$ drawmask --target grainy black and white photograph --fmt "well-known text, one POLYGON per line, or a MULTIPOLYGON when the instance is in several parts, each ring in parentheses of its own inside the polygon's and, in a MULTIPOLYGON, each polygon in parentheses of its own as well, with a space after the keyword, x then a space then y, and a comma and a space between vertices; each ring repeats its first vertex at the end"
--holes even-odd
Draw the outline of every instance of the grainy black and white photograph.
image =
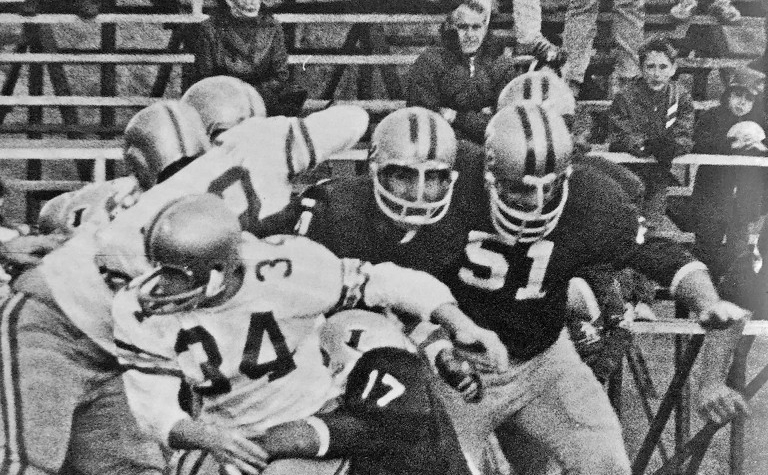
POLYGON ((768 0, 0 0, 0 475, 768 475, 768 107, 765 90, 768 0))

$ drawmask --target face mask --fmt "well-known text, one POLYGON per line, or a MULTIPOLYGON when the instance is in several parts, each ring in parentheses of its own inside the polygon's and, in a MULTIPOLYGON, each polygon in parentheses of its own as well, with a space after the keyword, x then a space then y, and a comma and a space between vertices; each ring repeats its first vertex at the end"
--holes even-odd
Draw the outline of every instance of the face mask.
POLYGON ((257 16, 260 10, 261 2, 260 0, 226 0, 226 1, 230 8, 232 15, 236 17, 247 18, 252 18, 257 16))

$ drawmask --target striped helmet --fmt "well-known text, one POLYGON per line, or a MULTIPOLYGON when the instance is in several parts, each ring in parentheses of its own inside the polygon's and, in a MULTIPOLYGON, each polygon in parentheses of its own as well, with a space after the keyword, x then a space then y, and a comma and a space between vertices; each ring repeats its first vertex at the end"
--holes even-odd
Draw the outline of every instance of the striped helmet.
POLYGON ((426 225, 436 223, 447 213, 458 174, 453 168, 456 157, 457 143, 453 128, 438 113, 419 107, 409 107, 392 112, 379 123, 373 133, 369 153, 370 172, 374 183, 374 193, 378 206, 392 220, 410 225, 426 225), (416 178, 414 187, 407 196, 394 192, 387 183, 394 174, 406 174, 416 178), (441 178, 443 193, 437 198, 426 195, 427 180, 434 174, 441 178))
POLYGON ((536 71, 528 72, 517 77, 507 84, 500 94, 497 103, 497 110, 521 101, 531 101, 541 105, 546 108, 550 108, 559 115, 566 116, 575 114, 576 101, 567 83, 552 70, 544 69, 536 71))
POLYGON ((165 100, 153 104, 141 110, 130 119, 125 130, 123 152, 126 163, 145 191, 162 180, 163 171, 171 165, 184 159, 189 160, 201 155, 209 149, 211 145, 203 124, 196 110, 188 104, 173 100, 165 100))
POLYGON ((486 186, 489 193, 492 223, 499 234, 513 242, 534 242, 544 237, 554 229, 562 213, 568 194, 568 182, 572 169, 570 158, 573 146, 571 136, 562 117, 554 112, 531 102, 521 102, 497 112, 490 122, 486 131, 485 151, 486 155, 486 186))
POLYGON ((213 76, 201 80, 192 85, 182 97, 182 101, 194 107, 200 116, 212 141, 222 132, 227 130, 248 118, 256 116, 261 117, 267 117, 265 102, 254 87, 238 78, 227 76, 213 76))

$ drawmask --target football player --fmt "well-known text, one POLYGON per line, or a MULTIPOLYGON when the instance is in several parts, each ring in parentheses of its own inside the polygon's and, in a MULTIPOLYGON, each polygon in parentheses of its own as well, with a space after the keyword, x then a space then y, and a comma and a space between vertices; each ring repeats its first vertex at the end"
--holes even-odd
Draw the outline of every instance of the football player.
POLYGON ((338 409, 272 427, 256 439, 273 461, 263 475, 301 473, 332 473, 344 466, 350 475, 395 473, 403 475, 453 475, 470 473, 450 420, 433 386, 433 375, 423 360, 415 354, 416 349, 391 320, 374 313, 360 310, 341 311, 329 318, 320 329, 321 350, 337 382, 344 390, 338 409), (323 463, 312 463, 319 458, 334 459, 323 463))
MULTIPOLYGON (((158 444, 141 434, 128 407, 112 340, 110 306, 113 294, 98 262, 94 231, 106 224, 122 209, 135 203, 140 188, 133 176, 104 183, 93 184, 50 200, 42 211, 39 227, 41 231, 71 239, 55 252, 47 255, 37 267, 20 275, 13 284, 13 292, 1 308, 0 345, 2 356, 1 403, 4 423, 0 446, 0 472, 12 474, 38 474, 59 473, 66 457, 68 468, 85 475, 116 473, 158 475, 163 473, 165 462, 158 444)), ((126 150, 148 167, 203 153, 209 146, 202 124, 192 108, 173 102, 163 102, 141 111, 126 131, 126 150), (133 129, 149 127, 141 132, 133 129)))
POLYGON ((262 98, 254 87, 238 78, 227 76, 213 76, 202 79, 191 86, 182 97, 181 101, 190 105, 196 109, 204 124, 209 137, 212 142, 223 132, 230 129, 244 120, 251 117, 267 117, 266 107, 262 98))
MULTIPOLYGON (((175 163, 185 164, 174 184, 155 187, 142 201, 144 211, 125 215, 125 210, 106 228, 87 226, 16 283, 14 295, 3 303, 0 336, 4 349, 5 374, 14 376, 2 379, 4 421, 0 466, 29 473, 51 473, 59 470, 69 447, 73 450, 68 459, 81 473, 157 473, 164 467, 156 445, 139 436, 126 402, 115 356, 111 311, 112 283, 117 284, 150 268, 143 253, 141 227, 166 202, 184 194, 211 190, 221 194, 238 211, 249 208, 265 216, 280 209, 290 194, 289 175, 299 172, 358 141, 367 126, 367 115, 361 108, 331 108, 303 119, 253 118, 227 132, 231 138, 195 161, 186 160, 210 149, 205 128, 194 110, 183 104, 159 103, 141 111, 129 124, 125 136, 125 157, 139 183, 146 188, 168 176, 175 163), (260 170, 251 181, 248 169, 260 170), (86 424, 104 430, 82 430, 86 424), (113 415, 101 405, 116 410, 113 415), (110 232, 111 225, 121 229, 110 232)), ((119 210, 135 201, 129 192, 126 203, 113 197, 95 205, 93 216, 114 217, 119 210)), ((62 219, 65 226, 93 213, 82 211, 62 219)))
MULTIPOLYGON (((221 199, 211 194, 184 196, 170 203, 145 227, 145 252, 156 269, 136 279, 114 298, 113 313, 118 354, 127 371, 124 375, 128 397, 139 423, 159 441, 175 449, 203 449, 223 467, 233 465, 245 473, 257 473, 266 460, 262 448, 247 439, 274 425, 314 414, 339 393, 321 358, 317 331, 318 315, 361 304, 370 307, 390 307, 423 319, 463 319, 447 287, 429 274, 398 267, 390 263, 372 265, 353 259, 339 259, 323 246, 299 236, 274 236, 260 240, 248 233, 241 234, 239 220, 221 199), (180 408, 177 398, 183 379, 203 398, 200 413, 194 420, 180 408)), ((506 354, 494 335, 473 325, 461 325, 466 337, 497 350, 496 357, 504 359, 506 354)))
MULTIPOLYGON (((509 427, 533 435, 567 470, 576 473, 629 473, 629 463, 623 445, 620 426, 604 392, 563 332, 568 281, 587 265, 608 264, 617 268, 632 267, 671 287, 675 297, 694 311, 703 325, 731 327, 710 331, 703 354, 708 372, 702 383, 702 407, 719 406, 728 416, 745 409, 743 398, 723 384, 724 372, 740 327, 744 311, 718 298, 704 266, 676 245, 658 239, 643 243, 643 230, 635 208, 616 182, 591 168, 571 165, 572 139, 561 115, 529 102, 500 110, 487 129, 485 149, 485 173, 472 175, 463 170, 452 187, 458 190, 467 179, 467 189, 482 190, 469 196, 478 212, 467 213, 466 196, 458 202, 456 218, 449 220, 451 208, 440 221, 422 224, 406 223, 414 234, 403 247, 420 246, 419 258, 407 264, 417 269, 428 269, 451 287, 462 309, 479 325, 494 330, 504 342, 514 364, 501 374, 489 373, 484 379, 484 399, 473 407, 447 392, 445 398, 464 448, 478 465, 488 432, 509 427)), ((382 249, 397 249, 385 256, 394 263, 408 252, 397 247, 404 232, 386 212, 361 205, 376 202, 377 186, 414 205, 425 195, 427 171, 435 167, 425 157, 438 157, 442 139, 418 118, 406 115, 407 134, 397 131, 384 142, 375 131, 371 161, 377 163, 366 186, 326 188, 329 203, 355 203, 356 212, 343 205, 317 207, 308 234, 324 243, 322 236, 312 234, 313 225, 328 231, 330 223, 340 223, 342 209, 345 223, 356 223, 352 234, 333 233, 328 237, 342 242, 327 245, 344 256, 375 255, 382 249), (428 153, 413 156, 411 164, 399 158, 402 152, 419 146, 428 153)), ((431 174, 444 195, 452 184, 444 172, 431 174)), ((708 411, 710 418, 721 418, 716 411, 708 411)))

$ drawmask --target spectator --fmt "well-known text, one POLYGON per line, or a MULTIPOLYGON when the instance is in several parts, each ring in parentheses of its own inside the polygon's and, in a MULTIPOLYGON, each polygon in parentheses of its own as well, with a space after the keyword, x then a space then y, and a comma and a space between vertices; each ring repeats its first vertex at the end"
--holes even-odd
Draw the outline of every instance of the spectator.
POLYGON ((503 44, 488 31, 490 12, 487 2, 465 0, 450 13, 441 28, 442 45, 426 49, 416 60, 408 73, 407 106, 420 106, 440 113, 455 129, 459 137, 479 143, 483 143, 485 129, 492 115, 498 94, 504 84, 500 84, 504 79, 499 76, 503 73, 503 44))
MULTIPOLYGON (((691 201, 690 224, 696 235, 695 253, 709 268, 715 279, 723 275, 735 258, 745 250, 750 227, 754 228, 768 201, 768 170, 758 167, 701 165, 698 169, 691 201)), ((722 97, 720 105, 703 113, 696 125, 694 153, 729 155, 768 155, 768 149, 762 142, 766 136, 760 124, 763 117, 758 74, 745 69, 733 71, 722 97)))
POLYGON ((289 86, 288 58, 282 26, 271 14, 262 10, 260 0, 219 0, 209 19, 189 29, 186 41, 195 55, 195 64, 185 69, 184 78, 184 90, 199 80, 210 76, 225 75, 239 78, 257 88, 266 104, 268 115, 280 115, 297 116, 306 98, 306 92, 294 89, 289 86))
POLYGON ((653 157, 657 163, 630 166, 643 180, 646 186, 646 196, 643 205, 643 213, 647 219, 650 230, 667 227, 672 224, 666 217, 666 187, 675 180, 670 172, 672 159, 691 151, 693 147, 693 134, 694 112, 691 96, 672 79, 676 71, 677 52, 666 39, 654 39, 645 44, 639 52, 642 74, 629 83, 627 88, 617 95, 609 109, 609 117, 611 128, 610 151, 629 152, 638 157, 653 157))
MULTIPOLYGON (((596 34, 600 0, 569 0, 563 34, 563 45, 565 45, 567 60, 562 70, 563 76, 569 83, 577 98, 593 53, 593 44, 596 34)), ((612 33, 615 43, 618 48, 614 76, 618 88, 623 87, 628 81, 639 73, 637 54, 644 37, 644 0, 614 0, 613 5, 614 18, 612 26, 612 33)))
MULTIPOLYGON (((704 0, 708 5, 704 10, 709 14, 713 15, 719 22, 726 24, 733 24, 739 22, 741 18, 741 14, 731 2, 731 0, 704 0)), ((689 21, 698 7, 698 0, 679 0, 677 4, 670 10, 670 15, 677 20, 682 22, 689 21)))

